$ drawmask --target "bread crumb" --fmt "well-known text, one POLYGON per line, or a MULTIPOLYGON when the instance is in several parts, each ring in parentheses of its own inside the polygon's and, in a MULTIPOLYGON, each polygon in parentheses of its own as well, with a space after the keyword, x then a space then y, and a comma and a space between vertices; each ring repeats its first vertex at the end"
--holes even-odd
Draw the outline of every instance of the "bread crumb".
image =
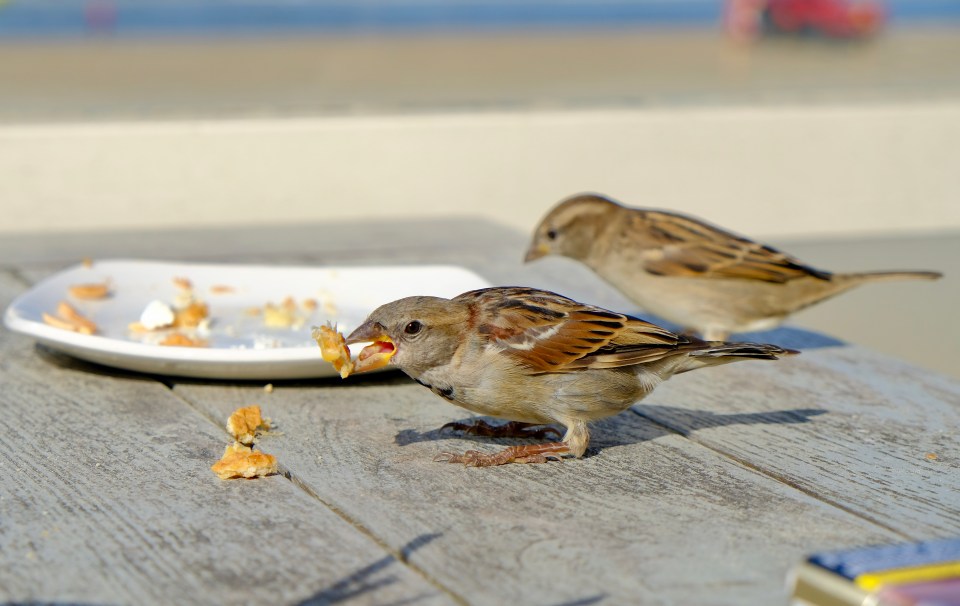
POLYGON ((261 409, 257 404, 237 409, 229 418, 226 425, 227 431, 239 442, 248 446, 253 443, 259 429, 268 430, 270 426, 268 421, 261 416, 261 409))
POLYGON ((139 321, 129 326, 134 332, 149 331, 169 327, 174 323, 176 317, 172 308, 166 302, 159 300, 152 300, 144 309, 141 313, 139 321))
POLYGON ((207 341, 200 339, 195 339, 181 333, 171 333, 164 338, 163 340, 159 341, 159 345, 164 346, 195 347, 205 347, 209 344, 207 341))
POLYGON ((265 393, 272 393, 274 390, 274 386, 272 383, 268 383, 263 388, 265 393))
POLYGON ((177 288, 184 290, 192 290, 193 286, 191 281, 187 278, 183 277, 176 277, 172 279, 174 284, 177 288))
POLYGON ((210 287, 210 292, 213 294, 227 294, 235 292, 235 288, 231 286, 227 285, 222 285, 218 284, 210 287))
POLYGON ((263 310, 264 320, 264 325, 268 327, 273 327, 284 328, 289 327, 293 324, 294 318, 294 314, 290 309, 280 305, 275 305, 272 303, 267 303, 263 310))
POLYGON ((174 311, 174 319, 173 324, 175 327, 188 328, 194 328, 200 325, 201 322, 209 316, 209 309, 207 304, 199 301, 193 301, 186 306, 174 311))
POLYGON ((42 318, 45 323, 54 327, 90 335, 94 334, 97 330, 97 326, 94 322, 82 315, 66 301, 60 301, 57 307, 56 315, 52 315, 47 313, 42 313, 42 318))
POLYGON ((92 283, 72 285, 68 287, 68 294, 76 299, 89 300, 97 300, 107 298, 110 294, 108 283, 92 283))
POLYGON ((938 458, 939 458, 937 454, 930 452, 932 453, 927 453, 925 456, 926 459, 931 460, 938 460, 938 458))
POLYGON ((343 334, 337 331, 335 326, 329 324, 313 328, 312 336, 321 348, 322 359, 332 364, 344 379, 353 372, 354 366, 351 357, 351 353, 345 342, 343 334))
POLYGON ((238 442, 234 442, 226 447, 222 458, 211 466, 211 470, 221 479, 250 478, 263 477, 277 473, 277 461, 275 456, 254 450, 238 442))

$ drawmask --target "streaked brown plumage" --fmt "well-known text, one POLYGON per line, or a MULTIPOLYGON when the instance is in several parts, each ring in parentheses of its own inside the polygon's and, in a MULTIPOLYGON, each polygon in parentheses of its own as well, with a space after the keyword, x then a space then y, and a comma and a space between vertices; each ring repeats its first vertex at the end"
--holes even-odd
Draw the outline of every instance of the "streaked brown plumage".
POLYGON ((513 447, 493 456, 471 451, 463 455, 447 455, 446 460, 481 466, 514 462, 540 462, 563 453, 581 457, 590 439, 586 423, 624 411, 671 376, 699 368, 746 359, 774 359, 793 352, 772 345, 710 342, 678 335, 646 321, 571 300, 552 292, 520 287, 496 287, 467 292, 452 299, 412 297, 388 303, 375 310, 348 338, 347 343, 374 341, 392 343, 391 363, 447 401, 477 413, 533 425, 559 424, 567 428, 562 443, 513 447))
POLYGON ((783 322, 791 313, 865 283, 888 280, 940 278, 941 273, 925 271, 894 271, 859 273, 834 273, 814 268, 785 253, 688 216, 670 212, 626 207, 597 194, 580 194, 561 202, 545 216, 535 230, 526 258, 527 262, 554 253, 581 261, 645 310, 714 341, 726 339, 731 333, 772 328, 783 322))

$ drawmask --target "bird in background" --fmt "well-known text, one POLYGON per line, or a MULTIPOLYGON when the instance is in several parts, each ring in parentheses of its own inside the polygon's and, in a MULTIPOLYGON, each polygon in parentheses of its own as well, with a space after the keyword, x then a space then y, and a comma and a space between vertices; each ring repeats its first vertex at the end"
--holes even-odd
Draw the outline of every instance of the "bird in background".
POLYGON ((444 453, 437 459, 479 467, 512 463, 540 463, 565 456, 582 457, 589 442, 588 422, 620 413, 652 392, 656 386, 674 375, 701 368, 748 359, 772 360, 797 352, 766 344, 709 342, 677 334, 646 321, 576 301, 548 291, 522 287, 494 287, 464 293, 452 299, 425 296, 409 297, 380 306, 346 338, 346 344, 372 342, 360 352, 358 369, 369 370, 392 364, 441 398, 473 412, 511 421, 496 427, 480 419, 472 423, 450 423, 443 427, 479 435, 547 438, 556 428, 537 430, 536 426, 559 424, 566 430, 560 442, 512 446, 498 453, 485 454, 472 450, 462 454, 444 453))
POLYGON ((535 230, 525 260, 529 262, 554 253, 580 261, 646 311, 711 340, 726 340, 731 333, 772 329, 782 323, 792 313, 863 284, 890 280, 937 279, 943 274, 931 271, 890 271, 851 273, 834 273, 812 267, 790 255, 692 217, 666 211, 627 207, 599 194, 580 194, 562 201, 547 213, 535 230))

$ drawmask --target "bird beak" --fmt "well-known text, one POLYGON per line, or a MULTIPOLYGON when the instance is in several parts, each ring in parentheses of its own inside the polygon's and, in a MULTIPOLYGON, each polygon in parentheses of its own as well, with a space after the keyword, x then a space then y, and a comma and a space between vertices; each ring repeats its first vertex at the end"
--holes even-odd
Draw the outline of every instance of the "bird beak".
POLYGON ((371 342, 371 344, 363 348, 358 355, 358 360, 354 367, 353 372, 358 373, 370 371, 386 366, 396 351, 396 346, 390 337, 386 335, 384 326, 377 322, 366 322, 353 331, 345 340, 346 344, 351 344, 371 342))
POLYGON ((524 262, 530 262, 539 259, 551 253, 549 246, 543 243, 539 243, 530 247, 525 255, 524 262))

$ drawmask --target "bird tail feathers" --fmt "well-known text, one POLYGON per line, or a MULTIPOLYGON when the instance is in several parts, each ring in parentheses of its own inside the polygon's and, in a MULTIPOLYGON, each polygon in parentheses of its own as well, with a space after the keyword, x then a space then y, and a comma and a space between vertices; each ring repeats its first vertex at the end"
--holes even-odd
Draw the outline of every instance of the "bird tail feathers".
POLYGON ((931 271, 878 271, 874 272, 849 273, 845 274, 835 274, 833 280, 847 281, 858 283, 903 280, 935 280, 941 278, 943 274, 939 272, 931 271))
POLYGON ((799 354, 799 351, 780 347, 771 344, 716 342, 704 342, 702 348, 690 352, 684 360, 682 367, 676 370, 675 374, 709 366, 724 364, 749 359, 776 360, 780 357, 799 354))

